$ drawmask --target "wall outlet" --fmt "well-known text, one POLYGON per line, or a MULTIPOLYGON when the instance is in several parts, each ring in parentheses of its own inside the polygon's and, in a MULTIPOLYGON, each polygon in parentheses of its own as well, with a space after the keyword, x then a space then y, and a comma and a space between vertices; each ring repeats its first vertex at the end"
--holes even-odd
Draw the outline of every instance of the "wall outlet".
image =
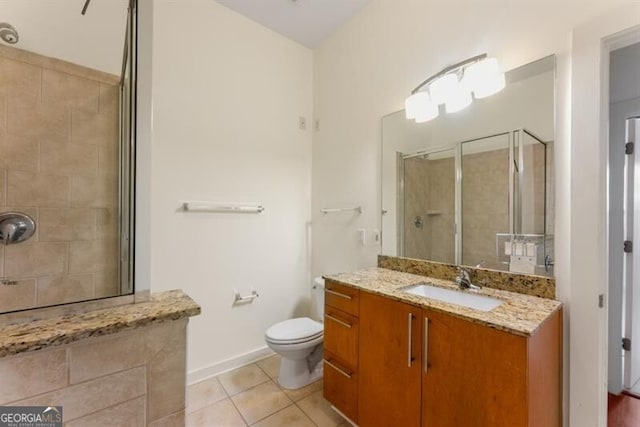
POLYGON ((304 130, 306 130, 306 124, 307 126, 306 118, 301 116, 299 118, 299 129, 304 130))

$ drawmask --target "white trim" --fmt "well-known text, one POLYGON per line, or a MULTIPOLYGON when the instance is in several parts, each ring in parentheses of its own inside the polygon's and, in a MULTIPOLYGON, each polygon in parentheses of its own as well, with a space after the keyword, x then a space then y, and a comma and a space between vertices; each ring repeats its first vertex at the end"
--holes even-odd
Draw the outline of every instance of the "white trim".
POLYGON ((264 346, 243 354, 238 355, 233 357, 213 364, 208 366, 187 372, 187 386, 221 374, 240 367, 253 363, 271 356, 275 354, 269 347, 264 346))
POLYGON ((606 176, 608 149, 608 84, 604 84, 608 73, 608 58, 604 53, 613 38, 639 25, 638 12, 640 4, 632 2, 620 6, 573 30, 571 44, 572 71, 571 88, 571 189, 570 224, 571 230, 570 249, 571 267, 569 311, 570 316, 569 351, 570 423, 571 427, 605 427, 607 418, 607 396, 606 392, 607 372, 607 311, 598 307, 598 296, 607 293, 608 276, 606 247, 608 236, 606 220, 607 210, 606 176))

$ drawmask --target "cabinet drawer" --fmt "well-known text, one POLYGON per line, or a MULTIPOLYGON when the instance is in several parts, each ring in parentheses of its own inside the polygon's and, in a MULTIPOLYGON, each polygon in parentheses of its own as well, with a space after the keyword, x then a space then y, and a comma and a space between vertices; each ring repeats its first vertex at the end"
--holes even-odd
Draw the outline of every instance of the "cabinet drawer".
POLYGON ((359 320, 355 317, 329 306, 325 306, 324 331, 324 349, 339 358, 341 362, 345 363, 347 367, 353 369, 357 368, 358 356, 358 346, 359 320))
POLYGON ((359 290, 338 284, 335 282, 327 280, 325 284, 325 304, 355 316, 358 316, 359 310, 359 290))
POLYGON ((323 386, 323 393, 325 398, 334 406, 352 421, 358 423, 358 377, 356 371, 347 368, 336 358, 329 352, 325 350, 324 355, 323 386))

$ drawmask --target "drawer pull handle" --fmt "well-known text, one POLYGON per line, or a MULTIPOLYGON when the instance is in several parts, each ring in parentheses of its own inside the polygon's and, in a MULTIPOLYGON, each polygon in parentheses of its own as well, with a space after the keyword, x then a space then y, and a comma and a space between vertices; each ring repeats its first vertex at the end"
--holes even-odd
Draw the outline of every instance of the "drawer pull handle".
POLYGON ((412 326, 413 314, 409 312, 408 317, 408 347, 407 364, 409 368, 411 368, 413 359, 412 356, 412 326))
POLYGON ((326 359, 324 359, 324 363, 326 364, 335 370, 342 375, 349 379, 351 379, 351 374, 345 371, 337 366, 326 359))
POLYGON ((334 291, 330 289, 325 289, 325 292, 336 296, 342 298, 349 300, 353 299, 352 298, 351 296, 338 292, 334 291))
POLYGON ((429 319, 425 317, 424 320, 424 372, 427 373, 428 369, 428 348, 429 326, 429 319))
POLYGON ((327 318, 345 327, 350 329, 352 326, 352 325, 337 318, 328 314, 325 314, 325 318, 327 318))

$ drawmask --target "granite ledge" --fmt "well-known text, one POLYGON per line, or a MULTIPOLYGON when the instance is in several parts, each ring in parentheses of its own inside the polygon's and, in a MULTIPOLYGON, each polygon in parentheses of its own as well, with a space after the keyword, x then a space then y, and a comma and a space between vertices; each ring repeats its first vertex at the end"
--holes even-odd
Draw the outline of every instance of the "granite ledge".
POLYGON ((4 357, 72 343, 87 338, 104 336, 124 331, 198 315, 201 311, 200 306, 181 290, 173 290, 152 294, 149 301, 113 307, 81 313, 68 314, 35 321, 9 325, 0 328, 0 357, 4 357))
POLYGON ((324 278, 351 287, 390 298, 402 302, 444 313, 513 334, 529 338, 552 314, 561 309, 562 303, 555 300, 538 297, 486 287, 481 289, 478 293, 502 300, 502 305, 488 312, 481 311, 424 297, 412 295, 402 291, 406 287, 425 282, 440 287, 451 289, 457 289, 456 285, 450 281, 377 267, 346 273, 325 275, 324 278))

